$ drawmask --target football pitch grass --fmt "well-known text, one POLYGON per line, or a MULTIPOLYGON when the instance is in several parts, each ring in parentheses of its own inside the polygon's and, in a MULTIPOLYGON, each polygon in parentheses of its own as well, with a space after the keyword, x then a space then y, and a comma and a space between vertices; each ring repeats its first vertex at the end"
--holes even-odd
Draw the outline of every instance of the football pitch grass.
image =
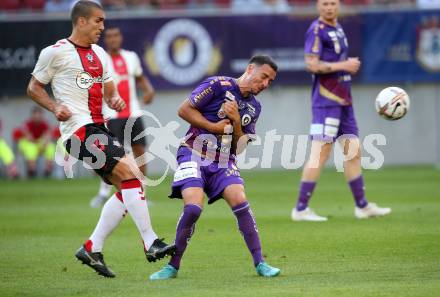
MULTIPOLYGON (((243 239, 237 230, 235 218, 223 200, 205 207, 183 260, 177 279, 151 282, 147 277, 166 264, 166 260, 150 264, 145 259, 137 231, 130 217, 126 217, 122 224, 108 239, 104 251, 106 262, 117 274, 116 279, 104 279, 74 259, 74 252, 91 233, 99 217, 99 210, 89 209, 89 200, 97 191, 98 179, 11 181, 0 181, 0 296, 177 296, 396 296, 440 296, 440 171, 427 167, 398 167, 364 172, 369 200, 393 208, 393 213, 387 217, 360 221, 355 219, 353 201, 342 174, 330 170, 324 171, 310 206, 320 214, 330 216, 327 223, 293 223, 289 216, 298 191, 299 171, 280 171, 244 172, 247 194, 257 220, 264 254, 268 263, 282 269, 281 276, 269 280, 257 276, 243 239)), ((148 189, 147 194, 152 203, 150 212, 156 233, 168 241, 173 241, 176 222, 182 208, 181 201, 167 199, 170 179, 159 186, 148 189)))

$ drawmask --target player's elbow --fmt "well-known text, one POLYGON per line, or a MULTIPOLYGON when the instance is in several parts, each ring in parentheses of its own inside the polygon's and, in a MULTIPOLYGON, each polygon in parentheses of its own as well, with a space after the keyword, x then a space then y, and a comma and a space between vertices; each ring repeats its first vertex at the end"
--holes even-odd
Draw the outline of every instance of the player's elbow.
POLYGON ((26 92, 29 97, 32 98, 34 97, 35 93, 35 84, 31 81, 33 80, 31 80, 28 85, 27 88, 26 92))
POLYGON ((186 111, 185 113, 185 108, 184 106, 180 106, 178 110, 178 116, 183 119, 185 119, 186 111))

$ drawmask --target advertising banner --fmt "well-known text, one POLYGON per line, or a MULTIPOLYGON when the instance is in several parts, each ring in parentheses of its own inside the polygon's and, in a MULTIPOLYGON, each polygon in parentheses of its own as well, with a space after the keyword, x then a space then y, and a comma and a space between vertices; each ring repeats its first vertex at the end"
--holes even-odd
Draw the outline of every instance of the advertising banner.
POLYGON ((362 81, 367 82, 427 82, 440 81, 440 11, 418 11, 420 12, 381 13, 364 14, 363 35, 364 42, 363 55, 362 81))

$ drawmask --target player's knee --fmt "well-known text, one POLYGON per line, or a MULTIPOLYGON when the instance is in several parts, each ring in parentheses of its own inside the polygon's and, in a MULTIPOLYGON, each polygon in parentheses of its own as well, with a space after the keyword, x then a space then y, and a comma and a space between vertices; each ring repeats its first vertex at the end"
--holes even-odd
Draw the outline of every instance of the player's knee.
POLYGON ((189 216, 193 218, 195 222, 198 218, 199 218, 203 210, 201 206, 196 204, 186 204, 184 207, 184 213, 189 216))
POLYGON ((130 164, 130 162, 128 159, 122 158, 115 167, 112 172, 112 175, 122 181, 125 180, 136 178, 133 168, 137 168, 135 164, 130 164))

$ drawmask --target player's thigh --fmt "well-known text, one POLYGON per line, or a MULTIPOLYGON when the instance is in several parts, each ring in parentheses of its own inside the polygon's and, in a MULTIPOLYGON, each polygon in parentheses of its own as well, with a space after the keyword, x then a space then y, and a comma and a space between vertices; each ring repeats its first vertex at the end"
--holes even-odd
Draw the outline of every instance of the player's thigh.
POLYGON ((184 188, 181 193, 182 193, 182 197, 184 202, 184 205, 193 204, 197 205, 203 208, 204 202, 204 196, 205 196, 203 188, 199 187, 187 187, 189 188, 184 188))
POLYGON ((348 106, 345 106, 341 107, 341 111, 339 129, 337 137, 340 138, 358 138, 359 136, 359 131, 355 117, 354 110, 352 105, 348 106))
POLYGON ((226 187, 223 192, 223 197, 230 207, 234 207, 247 201, 247 199, 245 193, 244 186, 241 184, 231 184, 226 187))
POLYGON ((352 137, 342 137, 342 136, 338 138, 338 142, 341 147, 343 150, 343 152, 347 159, 351 159, 355 157, 360 157, 361 153, 361 146, 359 138, 354 136, 352 137))
POLYGON ((120 159, 114 167, 110 174, 106 175, 106 178, 114 185, 119 188, 122 181, 132 179, 137 179, 142 180, 144 177, 137 166, 137 165, 133 158, 128 155, 126 155, 120 159))
POLYGON ((332 149, 333 143, 319 140, 312 140, 311 145, 311 150, 310 154, 309 159, 310 162, 314 162, 325 163, 329 157, 332 151, 332 149))
MULTIPOLYGON (((145 146, 141 144, 132 144, 132 146, 131 146, 134 157, 136 158, 141 156, 144 155, 145 151, 145 146)), ((146 156, 145 157, 146 159, 146 156)))

